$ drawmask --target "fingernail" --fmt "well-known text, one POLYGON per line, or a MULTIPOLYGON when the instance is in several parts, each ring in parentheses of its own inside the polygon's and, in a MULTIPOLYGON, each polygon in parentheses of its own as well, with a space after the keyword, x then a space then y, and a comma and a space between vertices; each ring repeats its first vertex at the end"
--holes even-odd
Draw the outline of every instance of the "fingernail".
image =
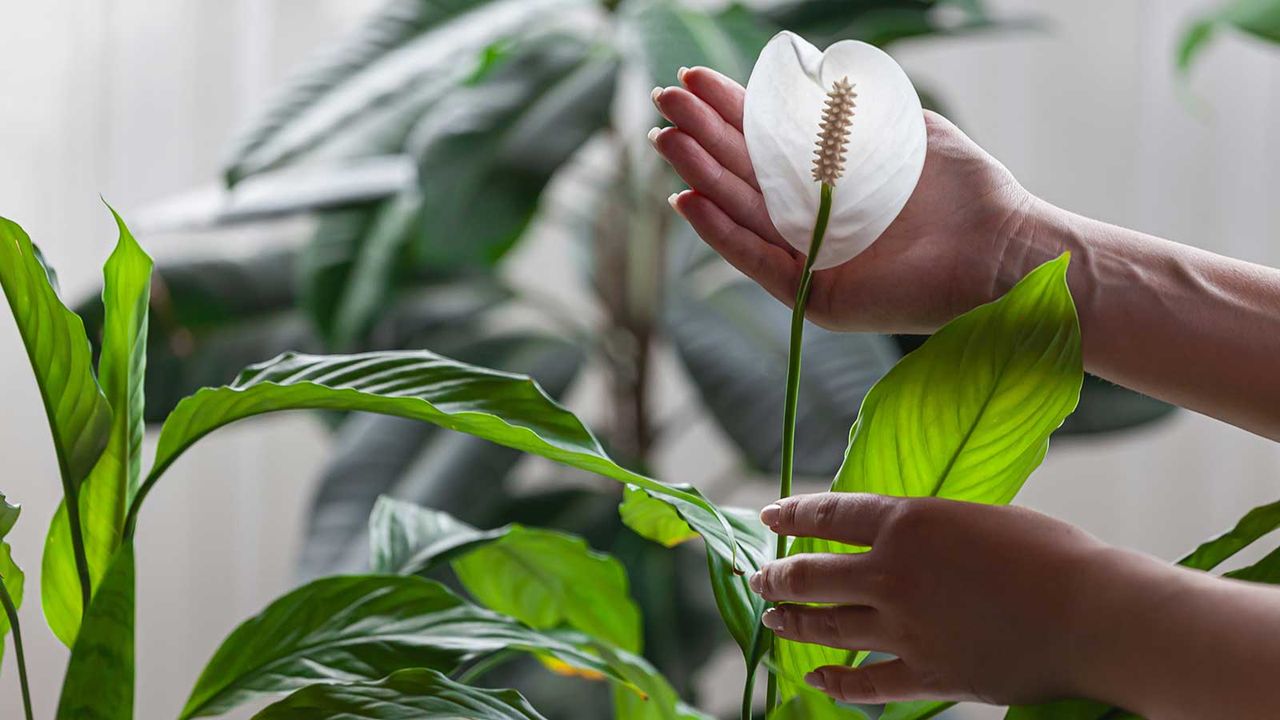
POLYGON ((767 628, 775 632, 782 631, 784 627, 783 616, 783 611, 779 608, 770 608, 762 615, 762 624, 767 628))
POLYGON ((680 211, 678 204, 678 201, 681 193, 677 192, 671 194, 667 199, 668 203, 672 209, 679 213, 680 211))
POLYGON ((763 508, 759 516, 762 523, 771 528, 775 527, 779 521, 781 508, 779 504, 773 503, 763 508))
POLYGON ((685 76, 690 68, 682 66, 677 71, 676 75, 678 80, 683 83, 685 76))
POLYGON ((655 87, 651 93, 651 98, 656 107, 660 97, 664 91, 664 87, 655 87))
POLYGON ((650 143, 656 148, 657 139, 662 129, 658 127, 654 127, 647 133, 647 137, 650 143))
POLYGON ((805 682, 811 686, 819 690, 825 690, 826 688, 825 678, 820 672, 810 672, 804 676, 805 682))
POLYGON ((764 579, 761 572, 757 571, 751 575, 748 581, 749 586, 752 591, 759 593, 763 590, 764 584, 764 579))

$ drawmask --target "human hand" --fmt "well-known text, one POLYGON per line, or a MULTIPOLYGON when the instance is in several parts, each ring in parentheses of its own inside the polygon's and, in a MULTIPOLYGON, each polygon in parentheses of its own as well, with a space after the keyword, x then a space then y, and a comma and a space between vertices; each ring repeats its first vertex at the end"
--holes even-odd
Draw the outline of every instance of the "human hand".
POLYGON ((866 553, 798 555, 766 564, 750 581, 751 588, 770 601, 782 603, 829 603, 833 606, 779 605, 765 613, 764 624, 782 638, 852 650, 871 650, 895 655, 896 659, 855 668, 836 666, 816 668, 805 679, 836 699, 862 704, 904 700, 973 700, 999 704, 1026 703, 1067 696, 1101 697, 1111 690, 1095 687, 1085 668, 1096 666, 1100 648, 1089 643, 1104 627, 1099 601, 1110 611, 1123 606, 1098 588, 1116 586, 1114 571, 1161 566, 1154 560, 1114 550, 1073 526, 1025 509, 982 505, 929 498, 900 498, 854 493, 825 493, 788 497, 764 509, 760 519, 778 534, 823 538, 872 548, 866 553))
MULTIPOLYGON (((1035 203, 1010 173, 942 116, 926 111, 928 150, 923 173, 915 191, 899 216, 871 247, 844 265, 815 273, 807 314, 810 320, 833 330, 871 330, 887 332, 930 332, 964 311, 995 298, 1004 290, 999 269, 1009 243, 1035 203)), ((655 88, 653 99, 657 108, 675 127, 650 132, 650 141, 692 189, 672 197, 672 205, 710 246, 781 301, 792 304, 804 261, 775 230, 760 192, 742 134, 744 89, 731 79, 706 67, 681 71, 682 87, 655 88)))

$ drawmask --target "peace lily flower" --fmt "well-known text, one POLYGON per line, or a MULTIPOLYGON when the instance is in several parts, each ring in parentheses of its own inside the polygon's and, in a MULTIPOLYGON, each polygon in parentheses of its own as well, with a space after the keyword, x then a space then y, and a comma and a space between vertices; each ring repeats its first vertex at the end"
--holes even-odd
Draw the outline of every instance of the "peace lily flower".
POLYGON ((850 40, 834 43, 824 53, 792 32, 780 32, 763 49, 747 84, 744 113, 744 133, 749 153, 769 214, 779 232, 795 249, 808 256, 820 208, 821 186, 840 187, 832 193, 829 222, 812 269, 819 270, 845 263, 871 245, 891 223, 909 199, 922 172, 926 149, 926 132, 919 98, 906 74, 890 56, 872 45, 850 40))

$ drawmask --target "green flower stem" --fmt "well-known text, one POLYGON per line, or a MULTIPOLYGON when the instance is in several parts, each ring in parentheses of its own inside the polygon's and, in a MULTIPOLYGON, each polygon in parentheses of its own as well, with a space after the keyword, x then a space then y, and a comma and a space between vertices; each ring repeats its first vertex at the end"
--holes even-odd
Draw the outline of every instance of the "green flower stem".
POLYGON ((9 620, 18 670, 26 720, 33 720, 34 716, 32 707, 27 672, 17 609, 14 604, 3 581, 3 577, 0 577, 0 601, 9 620))
MULTIPOLYGON (((805 312, 812 285, 812 268, 821 247, 829 221, 832 199, 832 186, 825 183, 821 185, 820 202, 809 251, 802 273, 793 308, 791 323, 785 400, 780 484, 780 498, 786 498, 792 494, 795 438, 801 363, 801 348, 803 335, 805 312)), ((776 706, 778 690, 776 673, 770 668, 768 678, 766 700, 766 714, 776 706)), ((780 559, 786 556, 788 545, 786 536, 779 535, 776 542, 775 558, 780 559)), ((750 720, 749 714, 744 716, 744 720, 750 720)))
POLYGON ((64 503, 66 510, 73 551, 75 565, 80 584, 82 601, 81 616, 88 612, 92 596, 92 582, 87 558, 79 505, 79 490, 74 483, 64 482, 64 503))

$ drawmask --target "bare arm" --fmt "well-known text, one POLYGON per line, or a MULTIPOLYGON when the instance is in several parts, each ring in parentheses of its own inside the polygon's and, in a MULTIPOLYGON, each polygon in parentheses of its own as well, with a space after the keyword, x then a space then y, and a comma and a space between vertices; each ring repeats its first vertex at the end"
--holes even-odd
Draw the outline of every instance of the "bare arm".
MULTIPOLYGON (((873 246, 854 260, 816 275, 808 318, 831 329, 926 333, 976 305, 995 299, 1036 265, 1067 249, 1074 253, 1069 279, 1081 314, 1086 364, 1091 372, 1128 387, 1195 410, 1280 441, 1280 271, 1227 258, 1071 214, 1032 196, 1003 166, 942 117, 928 113, 929 149, 921 182, 903 212, 873 246)), ((771 227, 741 135, 742 87, 712 70, 697 68, 681 74, 682 86, 655 90, 655 105, 675 126, 651 134, 655 146, 692 188, 673 198, 673 204, 708 244, 784 303, 792 298, 802 262, 771 227)))

